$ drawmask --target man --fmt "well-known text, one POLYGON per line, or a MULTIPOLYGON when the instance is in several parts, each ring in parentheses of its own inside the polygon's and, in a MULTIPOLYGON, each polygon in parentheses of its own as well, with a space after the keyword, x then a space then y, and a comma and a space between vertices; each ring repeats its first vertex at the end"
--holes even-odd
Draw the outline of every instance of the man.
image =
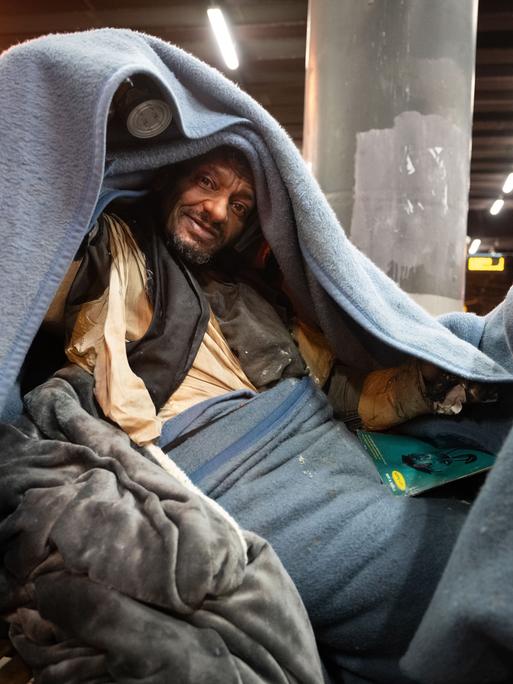
MULTIPOLYGON (((382 429, 432 409, 419 364, 374 372, 355 381, 332 363, 334 357, 317 331, 297 334, 298 324, 287 310, 281 319, 262 295, 238 279, 248 279, 250 266, 255 264, 255 249, 248 262, 234 248, 256 218, 256 198, 251 170, 243 155, 225 146, 170 169, 162 191, 162 210, 147 200, 141 207, 119 206, 105 214, 91 234, 67 301, 68 359, 95 375, 95 396, 105 416, 117 423, 138 445, 159 444, 201 489, 232 513, 241 524, 264 535, 274 545, 305 601, 324 655, 333 671, 386 672, 392 682, 402 681, 396 664, 421 617, 463 520, 464 507, 441 500, 411 500, 388 497, 356 439, 332 415, 332 409, 319 387, 331 377, 330 396, 339 414, 354 418, 357 407, 367 428, 382 429), (296 324, 296 340, 309 362, 308 372, 286 325, 296 324), (265 383, 265 375, 276 357, 287 358, 265 383), (265 358, 256 373, 251 360, 265 358), (361 543, 354 546, 355 530, 361 543)), ((461 388, 453 404, 464 399, 461 388)))

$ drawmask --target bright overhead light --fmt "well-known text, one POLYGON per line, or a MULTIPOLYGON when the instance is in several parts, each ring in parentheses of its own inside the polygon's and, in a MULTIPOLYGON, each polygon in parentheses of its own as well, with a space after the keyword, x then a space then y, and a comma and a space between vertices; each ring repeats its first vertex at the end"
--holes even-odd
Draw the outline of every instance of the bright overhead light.
POLYGON ((208 17, 217 42, 224 60, 229 69, 234 70, 238 68, 239 64, 235 46, 223 14, 222 10, 218 8, 209 8, 207 11, 208 17))
POLYGON ((477 238, 473 239, 469 247, 468 252, 471 256, 472 255, 476 254, 481 244, 481 240, 482 239, 477 238))
POLYGON ((492 205, 489 210, 492 215, 496 215, 500 212, 503 207, 504 203, 504 199, 497 199, 492 205))
POLYGON ((506 193, 510 193, 513 189, 513 173, 510 173, 507 177, 504 183, 503 188, 503 192, 506 193))

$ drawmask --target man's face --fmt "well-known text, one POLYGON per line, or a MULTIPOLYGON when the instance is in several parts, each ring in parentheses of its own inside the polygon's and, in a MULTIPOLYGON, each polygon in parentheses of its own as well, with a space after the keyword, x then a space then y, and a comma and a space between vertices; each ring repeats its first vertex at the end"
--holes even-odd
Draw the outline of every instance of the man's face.
POLYGON ((253 183, 242 177, 229 161, 212 159, 201 162, 189 169, 185 176, 178 180, 173 202, 167 217, 166 228, 178 253, 189 263, 198 264, 205 264, 219 251, 236 240, 243 231, 255 201, 253 183))

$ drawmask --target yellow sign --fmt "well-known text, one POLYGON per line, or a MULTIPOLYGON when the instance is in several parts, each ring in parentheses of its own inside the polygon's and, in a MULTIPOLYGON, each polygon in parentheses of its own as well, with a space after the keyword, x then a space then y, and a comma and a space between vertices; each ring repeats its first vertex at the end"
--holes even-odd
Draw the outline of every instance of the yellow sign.
POLYGON ((468 271, 504 271, 505 267, 505 260, 503 256, 474 256, 468 258, 468 271))
POLYGON ((401 472, 396 470, 392 470, 392 477, 394 481, 397 486, 401 491, 405 491, 406 487, 406 482, 401 472))

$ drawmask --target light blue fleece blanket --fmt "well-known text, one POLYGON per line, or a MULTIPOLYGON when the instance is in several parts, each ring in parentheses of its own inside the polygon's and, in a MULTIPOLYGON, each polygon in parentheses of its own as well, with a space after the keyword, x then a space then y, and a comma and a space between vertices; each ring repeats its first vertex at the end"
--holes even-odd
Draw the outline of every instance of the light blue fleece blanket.
POLYGON ((0 336, 0 408, 5 404, 29 346, 62 277, 89 226, 104 182, 118 184, 125 174, 152 169, 229 142, 246 152, 254 169, 262 229, 275 254, 302 313, 319 322, 343 360, 359 369, 396 362, 404 352, 430 360, 456 374, 481 380, 510 381, 513 368, 503 319, 510 320, 509 307, 495 317, 491 358, 478 350, 487 321, 474 316, 453 316, 446 323, 469 342, 463 341, 427 314, 351 244, 291 140, 267 112, 229 80, 183 51, 152 37, 127 30, 103 29, 83 33, 52 35, 11 48, 0 58, 0 148, 3 156, 0 171, 1 224, 0 287, 2 294, 2 330, 0 336), (173 123, 166 134, 151 140, 119 139, 106 154, 107 120, 111 98, 124 79, 137 73, 151 76, 172 107, 173 123))

